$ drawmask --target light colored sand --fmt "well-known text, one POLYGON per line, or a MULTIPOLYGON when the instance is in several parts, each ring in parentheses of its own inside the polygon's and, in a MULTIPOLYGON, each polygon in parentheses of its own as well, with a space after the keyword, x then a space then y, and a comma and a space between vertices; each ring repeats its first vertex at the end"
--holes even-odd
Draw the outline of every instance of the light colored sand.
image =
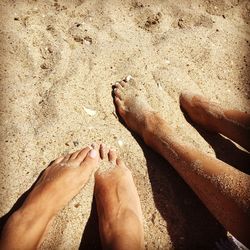
MULTIPOLYGON (((165 161, 141 144, 113 115, 114 108, 111 93, 111 84, 129 74, 140 82, 152 106, 162 113, 183 137, 187 141, 206 152, 213 155, 213 150, 199 134, 185 119, 179 107, 178 99, 181 90, 186 89, 199 92, 227 107, 236 107, 250 112, 249 55, 250 44, 249 23, 250 2, 246 0, 196 1, 186 0, 152 1, 148 0, 139 2, 115 0, 105 1, 65 1, 11 1, 3 0, 0 4, 1 9, 0 28, 1 47, 0 51, 1 65, 0 69, 1 77, 0 93, 1 115, 0 141, 1 149, 0 173, 1 177, 0 215, 5 214, 24 191, 29 188, 43 168, 58 155, 75 150, 94 141, 103 141, 118 148, 121 154, 133 172, 142 204, 145 224, 146 249, 163 249, 187 247, 192 248, 209 246, 222 235, 219 227, 191 191, 165 161), (85 112, 83 106, 97 111, 96 115, 90 116, 85 112), (119 140, 123 142, 122 146, 117 145, 119 140)), ((89 217, 93 191, 93 178, 89 184, 57 217, 43 246, 44 249, 78 249, 82 236, 84 227, 89 217)), ((89 240, 96 245, 97 230, 89 240)))

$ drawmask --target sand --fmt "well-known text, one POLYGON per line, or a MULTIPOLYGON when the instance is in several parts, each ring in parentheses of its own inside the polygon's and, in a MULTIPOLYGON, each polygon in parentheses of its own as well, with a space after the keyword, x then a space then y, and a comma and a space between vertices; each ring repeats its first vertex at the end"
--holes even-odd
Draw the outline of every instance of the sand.
MULTIPOLYGON (((1 10, 0 21, 1 29, 0 36, 1 40, 0 51, 1 65, 0 69, 1 91, 0 101, 1 113, 0 143, 1 147, 0 162, 1 216, 8 212, 17 199, 29 188, 43 169, 56 157, 62 154, 74 151, 93 142, 103 142, 117 148, 133 174, 141 201, 144 217, 146 249, 178 249, 211 248, 226 234, 223 229, 169 164, 145 145, 120 122, 114 114, 114 107, 111 92, 113 83, 130 74, 140 84, 150 104, 163 115, 182 137, 186 141, 210 155, 223 157, 226 149, 215 143, 224 142, 222 138, 206 141, 201 135, 185 118, 179 106, 179 93, 185 89, 198 92, 227 107, 250 111, 249 57, 250 41, 249 25, 250 17, 250 2, 246 0, 194 0, 159 0, 131 1, 112 0, 108 1, 86 0, 65 1, 37 0, 18 1, 2 0, 0 4, 1 10)), ((99 243, 95 212, 90 216, 94 182, 92 178, 88 185, 57 216, 42 249, 78 249, 79 245, 84 249, 98 249, 99 243)))

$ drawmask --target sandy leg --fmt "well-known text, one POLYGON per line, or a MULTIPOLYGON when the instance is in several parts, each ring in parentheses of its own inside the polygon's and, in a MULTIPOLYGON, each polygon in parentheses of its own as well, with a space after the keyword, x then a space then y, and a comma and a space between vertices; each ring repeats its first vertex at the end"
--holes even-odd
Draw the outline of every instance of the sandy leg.
POLYGON ((4 228, 1 236, 0 245, 0 249, 35 249, 41 244, 43 239, 47 232, 48 228, 57 212, 63 208, 75 195, 77 195, 87 182, 91 174, 97 167, 99 160, 99 152, 96 150, 92 150, 88 147, 71 154, 64 156, 57 159, 45 170, 20 209, 15 212, 8 220, 4 228))
POLYGON ((202 96, 197 95, 187 92, 183 92, 180 97, 180 101, 181 105, 191 118, 192 120, 201 125, 208 130, 220 133, 235 141, 243 147, 250 151, 250 115, 240 111, 236 110, 229 110, 218 105, 218 104, 211 102, 202 96))
POLYGON ((248 235, 250 230, 250 197, 249 188, 250 179, 249 175, 243 173, 229 165, 219 160, 215 159, 184 143, 178 139, 178 135, 171 129, 167 122, 146 103, 145 98, 141 96, 139 91, 133 86, 134 82, 125 82, 123 81, 115 85, 114 93, 116 106, 119 113, 129 127, 143 137, 146 144, 159 153, 167 160, 168 160, 171 164, 207 207, 211 212, 221 223, 228 230, 240 240, 244 243, 249 246, 250 244, 248 235))
POLYGON ((102 146, 100 155, 105 159, 107 156, 111 169, 103 172, 97 171, 95 175, 95 195, 99 220, 99 228, 102 244, 104 249, 117 249, 121 250, 134 249, 144 249, 143 223, 141 207, 139 197, 130 170, 125 165, 117 156, 115 150, 108 150, 107 154, 105 151, 104 146, 102 146))

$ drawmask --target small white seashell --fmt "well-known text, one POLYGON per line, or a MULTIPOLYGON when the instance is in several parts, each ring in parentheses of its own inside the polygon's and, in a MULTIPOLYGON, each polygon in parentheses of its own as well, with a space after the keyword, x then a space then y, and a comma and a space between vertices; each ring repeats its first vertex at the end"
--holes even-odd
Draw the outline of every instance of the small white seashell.
POLYGON ((122 147, 124 143, 123 142, 120 138, 117 142, 120 147, 122 147))
POLYGON ((126 82, 128 82, 132 79, 134 78, 130 75, 128 75, 125 79, 126 82))
POLYGON ((92 43, 90 41, 86 40, 84 40, 84 41, 86 45, 90 45, 92 43))
POLYGON ((170 61, 168 60, 164 61, 167 63, 165 64, 170 64, 170 61))
POLYGON ((96 111, 85 107, 83 107, 85 111, 88 115, 92 116, 96 115, 96 111))

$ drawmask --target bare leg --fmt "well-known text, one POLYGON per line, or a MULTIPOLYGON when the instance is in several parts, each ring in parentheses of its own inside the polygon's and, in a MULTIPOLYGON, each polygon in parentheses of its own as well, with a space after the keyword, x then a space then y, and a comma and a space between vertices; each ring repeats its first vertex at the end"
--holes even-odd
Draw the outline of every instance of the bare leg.
POLYGON ((61 209, 82 189, 89 179, 90 175, 95 169, 99 160, 99 154, 96 150, 92 150, 88 147, 71 154, 56 159, 44 172, 20 209, 15 212, 8 220, 3 230, 0 241, 0 248, 5 250, 12 249, 36 249, 41 244, 50 224, 57 212, 61 209))
POLYGON ((207 129, 224 135, 236 142, 249 151, 250 151, 250 115, 240 111, 236 110, 229 110, 225 108, 220 107, 218 104, 211 102, 202 96, 192 94, 192 93, 184 92, 180 97, 180 101, 181 105, 191 118, 195 122, 202 125, 207 129))
MULTIPOLYGON (((144 249, 143 223, 142 214, 139 197, 130 171, 125 165, 117 156, 115 150, 109 150, 108 155, 108 162, 110 169, 103 172, 97 171, 95 175, 95 195, 99 220, 99 228, 102 244, 104 249, 114 249, 125 250, 129 249, 134 250, 144 249)), ((102 146, 100 156, 107 157, 104 146, 102 146)))
POLYGON ((221 224, 241 241, 248 246, 250 245, 249 237, 250 225, 250 195, 249 188, 250 179, 249 175, 243 173, 229 165, 219 160, 215 159, 184 143, 178 139, 178 135, 173 131, 165 120, 150 107, 140 93, 134 86, 133 82, 125 82, 123 81, 115 85, 114 93, 116 106, 119 113, 130 128, 142 136, 146 144, 159 153, 167 160, 168 160, 175 169, 189 185, 211 212, 220 222, 221 224))

